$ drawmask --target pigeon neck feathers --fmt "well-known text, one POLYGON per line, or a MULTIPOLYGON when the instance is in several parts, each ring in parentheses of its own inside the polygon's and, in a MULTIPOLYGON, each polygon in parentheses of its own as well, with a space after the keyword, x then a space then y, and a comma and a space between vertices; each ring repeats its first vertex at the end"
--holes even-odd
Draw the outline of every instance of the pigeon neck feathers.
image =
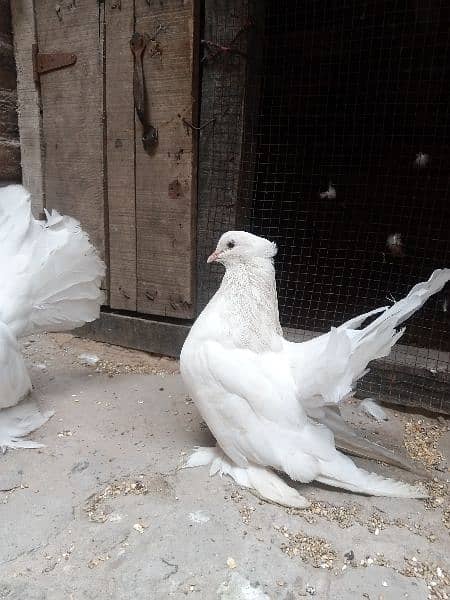
POLYGON ((218 310, 222 319, 229 325, 229 334, 233 347, 245 348, 257 352, 279 350, 281 346, 281 338, 282 332, 279 320, 278 304, 274 268, 272 259, 255 257, 244 262, 228 265, 214 303, 214 310, 218 310))

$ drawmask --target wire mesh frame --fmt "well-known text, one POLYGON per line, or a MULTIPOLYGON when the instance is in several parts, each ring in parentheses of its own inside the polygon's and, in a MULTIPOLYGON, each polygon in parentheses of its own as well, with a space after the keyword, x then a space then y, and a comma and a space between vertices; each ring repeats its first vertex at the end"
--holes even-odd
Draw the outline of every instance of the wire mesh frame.
MULTIPOLYGON (((199 303, 204 305, 217 288, 221 275, 220 267, 204 269, 206 257, 223 231, 240 226, 276 241, 280 249, 276 262, 281 321, 289 336, 300 341, 324 331, 350 317, 403 296, 416 283, 426 279, 434 268, 450 265, 449 138, 450 95, 448 81, 450 37, 448 27, 450 11, 444 2, 394 2, 267 0, 263 2, 205 2, 205 15, 201 121, 200 143, 199 172, 199 303)), ((448 286, 408 322, 408 331, 387 360, 377 362, 358 388, 361 394, 450 413, 450 319, 448 315, 450 292, 448 286)))

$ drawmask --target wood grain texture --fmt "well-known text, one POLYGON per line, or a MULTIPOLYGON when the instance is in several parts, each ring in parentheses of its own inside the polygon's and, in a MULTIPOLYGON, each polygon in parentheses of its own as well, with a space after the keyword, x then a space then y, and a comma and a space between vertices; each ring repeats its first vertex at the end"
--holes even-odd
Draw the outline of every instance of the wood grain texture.
POLYGON ((196 148, 192 130, 183 124, 183 118, 192 123, 196 116, 196 105, 193 91, 196 85, 194 59, 198 19, 194 17, 196 4, 191 0, 164 0, 148 4, 146 0, 135 0, 136 30, 155 38, 155 30, 160 29, 154 42, 150 41, 144 56, 144 67, 148 114, 151 123, 159 130, 159 142, 153 154, 149 155, 144 151, 140 137, 141 131, 139 121, 136 125, 136 200, 138 292, 137 307, 139 312, 181 318, 194 317, 195 305, 195 240, 194 236, 196 212, 196 148))
POLYGON ((77 54, 77 61, 75 65, 41 75, 40 80, 43 117, 43 128, 45 139, 44 173, 46 204, 47 208, 55 208, 78 219, 103 257, 107 246, 105 242, 104 195, 103 166, 104 162, 103 139, 103 5, 89 0, 66 0, 55 3, 48 0, 35 2, 37 35, 40 52, 69 52, 77 54))
POLYGON ((17 94, 16 90, 12 90, 2 89, 0 85, 0 138, 11 140, 19 140, 19 136, 17 116, 17 94))
POLYGON ((102 311, 99 319, 76 330, 76 335, 112 344, 177 358, 179 357, 183 344, 190 330, 190 326, 182 323, 172 323, 102 311))
MULTIPOLYGON (((221 235, 228 230, 235 229, 237 224, 239 181, 240 177, 242 144, 245 120, 244 111, 247 63, 246 57, 234 54, 226 54, 203 62, 201 100, 201 126, 206 125, 200 132, 199 147, 197 265, 197 311, 201 311, 218 288, 223 274, 223 268, 218 265, 206 265, 206 258, 214 250, 221 235)), ((203 37, 212 42, 226 46, 243 27, 249 16, 249 0, 205 0, 205 21, 203 37)), ((245 54, 247 47, 247 35, 241 35, 235 47, 245 54)))
POLYGON ((0 34, 4 33, 8 34, 12 34, 11 17, 11 13, 10 0, 0 0, 0 34))
POLYGON ((12 40, 12 25, 9 4, 4 0, 0 0, 0 181, 18 181, 20 177, 20 156, 19 137, 17 119, 17 112, 16 73, 12 40))
POLYGON ((122 2, 120 11, 117 2, 106 3, 105 22, 106 50, 105 94, 107 134, 107 183, 109 218, 110 270, 110 307, 118 309, 137 311, 136 286, 136 223, 135 200, 135 141, 133 91, 133 58, 130 48, 129 42, 134 30, 134 2, 122 2))
POLYGON ((3 89, 14 90, 16 87, 16 73, 12 37, 12 26, 9 12, 4 19, 0 23, 0 88, 3 89))
POLYGON ((42 121, 40 108, 40 96, 33 79, 33 69, 31 57, 31 49, 36 40, 36 32, 34 14, 34 2, 30 0, 15 0, 11 3, 15 58, 17 73, 18 119, 20 137, 21 151, 22 182, 31 194, 33 211, 36 216, 43 210, 44 202, 43 172, 42 167, 43 154, 42 121))
POLYGON ((6 140, 0 138, 0 181, 16 182, 20 181, 20 176, 21 172, 20 165, 20 145, 18 140, 6 140))

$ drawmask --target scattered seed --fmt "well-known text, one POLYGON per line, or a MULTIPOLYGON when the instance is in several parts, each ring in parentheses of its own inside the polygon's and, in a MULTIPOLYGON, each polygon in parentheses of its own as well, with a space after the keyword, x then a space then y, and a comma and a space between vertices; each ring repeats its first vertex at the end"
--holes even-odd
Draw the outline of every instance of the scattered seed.
POLYGON ((442 434, 448 429, 444 427, 436 422, 431 424, 426 423, 423 419, 412 421, 408 421, 405 425, 404 444, 411 458, 420 462, 428 468, 432 468, 438 466, 443 460, 443 456, 438 447, 438 441, 442 434))
POLYGON ((99 556, 92 559, 88 562, 88 568, 92 569, 98 566, 103 562, 109 561, 110 557, 107 553, 106 555, 99 555, 99 556))
POLYGON ((332 569, 337 558, 337 553, 332 547, 329 541, 323 538, 308 535, 302 532, 294 533, 290 532, 285 526, 278 530, 288 540, 281 545, 281 550, 291 558, 298 557, 303 561, 311 564, 317 568, 321 568, 332 569))

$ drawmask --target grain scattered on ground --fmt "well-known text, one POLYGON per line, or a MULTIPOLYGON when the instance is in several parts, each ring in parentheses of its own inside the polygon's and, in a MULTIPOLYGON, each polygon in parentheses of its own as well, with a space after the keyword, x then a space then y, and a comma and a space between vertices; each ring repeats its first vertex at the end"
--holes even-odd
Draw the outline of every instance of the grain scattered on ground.
POLYGON ((408 421, 405 424, 404 441, 404 445, 408 452, 409 456, 413 459, 418 461, 428 468, 436 468, 443 462, 444 458, 438 447, 440 437, 448 430, 447 426, 438 422, 428 423, 421 419, 408 421))
POLYGON ((321 537, 309 535, 303 532, 294 533, 290 531, 285 527, 274 526, 274 528, 287 540, 281 544, 281 550, 291 558, 297 557, 317 568, 332 569, 337 558, 337 553, 334 549, 329 541, 321 537))

